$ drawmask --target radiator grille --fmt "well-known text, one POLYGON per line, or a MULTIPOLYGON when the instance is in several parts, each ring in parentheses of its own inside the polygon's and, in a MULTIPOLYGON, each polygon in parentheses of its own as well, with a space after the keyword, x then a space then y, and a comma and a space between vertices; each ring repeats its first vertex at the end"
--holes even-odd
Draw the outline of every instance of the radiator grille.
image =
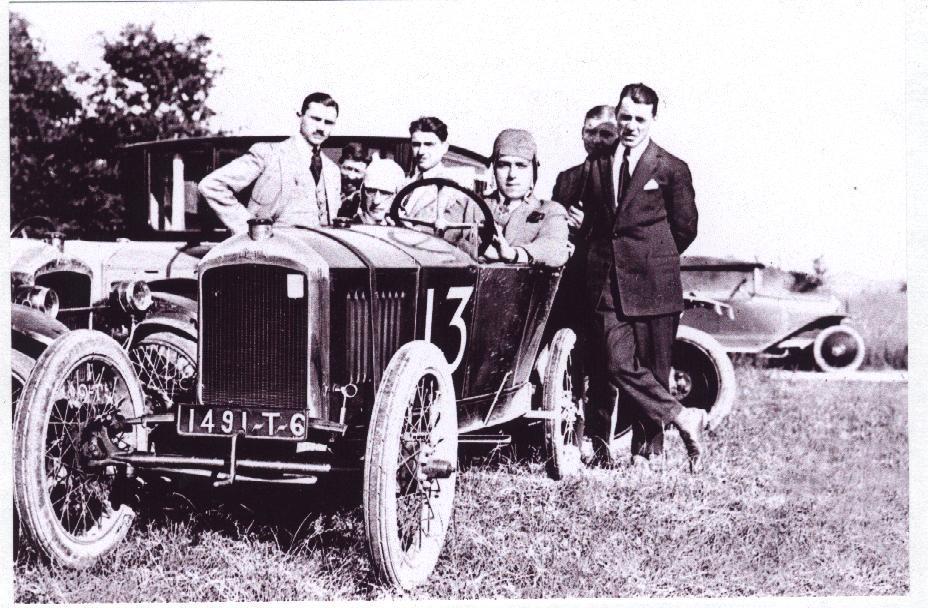
POLYGON ((77 307, 85 307, 90 305, 91 277, 83 272, 61 270, 42 273, 35 277, 35 285, 52 289, 59 298, 59 306, 63 309, 77 307))
POLYGON ((398 350, 401 336, 401 320, 403 301, 407 295, 402 291, 382 291, 377 294, 379 306, 378 314, 381 331, 378 344, 374 345, 371 336, 370 320, 372 309, 366 290, 355 290, 347 293, 346 306, 346 339, 348 382, 359 383, 371 379, 371 369, 373 362, 372 346, 377 349, 381 366, 386 367, 390 357, 398 350))
POLYGON ((271 265, 243 264, 207 269, 202 276, 200 331, 202 346, 201 360, 202 398, 205 404, 250 407, 299 408, 307 407, 308 349, 308 287, 305 275, 294 270, 271 265))

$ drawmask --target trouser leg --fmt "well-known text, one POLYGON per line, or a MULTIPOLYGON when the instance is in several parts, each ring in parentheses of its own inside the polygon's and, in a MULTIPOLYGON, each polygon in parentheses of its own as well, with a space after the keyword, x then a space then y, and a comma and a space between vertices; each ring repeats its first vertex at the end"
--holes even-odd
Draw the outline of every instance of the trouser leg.
MULTIPOLYGON (((681 406, 670 393, 668 388, 669 368, 669 347, 654 348, 656 359, 668 362, 660 382, 655 375, 655 371, 643 365, 639 358, 634 319, 623 317, 618 302, 618 296, 613 280, 608 280, 594 312, 595 336, 597 349, 602 357, 600 371, 606 380, 605 384, 620 395, 620 406, 633 408, 632 419, 641 422, 639 433, 642 437, 653 435, 653 431, 674 419, 681 410, 681 406)), ((601 399, 593 403, 587 425, 590 436, 606 436, 605 420, 611 419, 611 401, 601 399)), ((659 325, 660 333, 666 334, 669 327, 664 319, 659 325)), ((607 388, 600 386, 596 392, 601 394, 607 388)))
MULTIPOLYGON (((669 391, 669 377, 672 364, 672 349, 679 321, 679 314, 656 316, 630 319, 636 345, 636 355, 640 364, 649 370, 657 382, 669 391)), ((663 453, 664 422, 656 421, 639 415, 632 425, 631 453, 649 456, 663 453)))

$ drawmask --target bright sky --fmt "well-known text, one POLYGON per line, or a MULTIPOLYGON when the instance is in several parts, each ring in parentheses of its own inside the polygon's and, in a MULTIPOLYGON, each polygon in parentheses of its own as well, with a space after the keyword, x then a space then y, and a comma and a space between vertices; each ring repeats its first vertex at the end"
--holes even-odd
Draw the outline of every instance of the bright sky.
POLYGON ((342 104, 336 133, 404 135, 409 121, 422 114, 437 115, 450 125, 452 142, 488 154, 496 132, 509 126, 530 129, 538 141, 542 166, 538 189, 549 196, 557 172, 583 160, 580 127, 585 110, 594 105, 615 102, 624 83, 644 81, 662 96, 653 139, 691 165, 700 213, 699 235, 688 253, 747 256, 807 270, 821 253, 831 271, 854 272, 875 278, 904 278, 906 261, 905 4, 870 2, 682 2, 526 3, 511 0, 505 3, 314 3, 310 4, 186 3, 11 4, 11 8, 33 23, 32 35, 44 40, 48 57, 63 67, 76 60, 84 68, 101 65, 97 31, 113 38, 125 23, 153 24, 161 36, 191 37, 200 32, 210 35, 224 71, 209 100, 218 115, 215 126, 238 133, 289 134, 298 126, 293 113, 306 93, 323 89, 342 104))

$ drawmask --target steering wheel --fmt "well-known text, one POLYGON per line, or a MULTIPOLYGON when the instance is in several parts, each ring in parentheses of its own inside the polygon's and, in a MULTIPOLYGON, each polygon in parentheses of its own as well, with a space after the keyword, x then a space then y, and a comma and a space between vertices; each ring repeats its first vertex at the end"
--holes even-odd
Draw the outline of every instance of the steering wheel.
POLYGON ((441 236, 447 229, 460 229, 464 230, 477 228, 480 241, 477 254, 481 255, 488 247, 498 241, 499 236, 493 216, 492 211, 482 197, 472 190, 462 186, 452 180, 445 178, 427 178, 407 185, 396 194, 391 205, 388 215, 397 226, 406 227, 423 226, 431 228, 435 234, 441 236), (482 222, 478 224, 463 222, 448 222, 441 216, 444 210, 439 203, 443 187, 459 191, 476 203, 484 218, 482 222), (434 186, 438 188, 436 203, 436 214, 433 219, 413 218, 400 214, 404 209, 406 200, 410 197, 411 193, 418 188, 434 186))
POLYGON ((38 224, 44 224, 45 228, 49 228, 48 232, 58 232, 58 227, 50 218, 43 216, 30 216, 17 223, 10 231, 10 238, 14 238, 17 233, 21 233, 21 238, 30 238, 26 229, 29 225, 38 224))

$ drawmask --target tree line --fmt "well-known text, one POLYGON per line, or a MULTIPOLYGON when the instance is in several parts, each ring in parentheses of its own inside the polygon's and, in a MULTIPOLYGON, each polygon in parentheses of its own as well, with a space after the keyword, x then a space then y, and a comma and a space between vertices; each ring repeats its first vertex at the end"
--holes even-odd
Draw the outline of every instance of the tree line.
POLYGON ((120 146, 140 141, 212 134, 207 122, 214 113, 207 104, 208 95, 222 69, 215 68, 210 37, 201 34, 190 40, 160 39, 151 26, 126 25, 114 39, 100 38, 105 68, 90 73, 73 62, 64 71, 44 57, 44 44, 30 35, 28 21, 11 11, 9 18, 10 46, 9 66, 10 114, 10 225, 34 214, 49 217, 66 235, 75 237, 102 232, 123 232, 125 216, 119 169, 120 146), (69 79, 86 93, 79 96, 67 86, 69 79))

